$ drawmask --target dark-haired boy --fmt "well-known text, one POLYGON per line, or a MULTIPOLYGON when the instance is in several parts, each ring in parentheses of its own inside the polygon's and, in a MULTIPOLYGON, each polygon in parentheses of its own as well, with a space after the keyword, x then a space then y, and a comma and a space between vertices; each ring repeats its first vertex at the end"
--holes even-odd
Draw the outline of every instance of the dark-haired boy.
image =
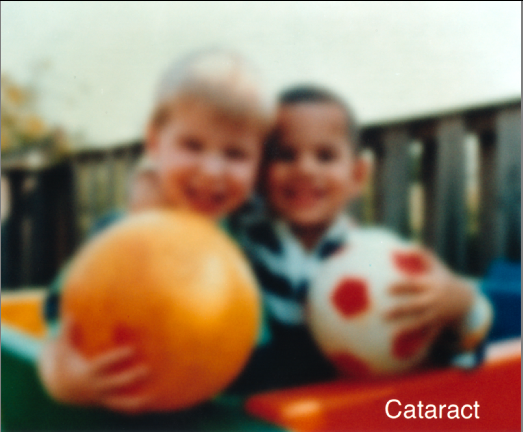
MULTIPOLYGON (((351 234, 360 230, 344 211, 361 193, 367 180, 368 166, 358 153, 358 131, 354 117, 340 98, 328 91, 318 87, 304 86, 285 91, 280 97, 276 130, 266 150, 266 160, 261 176, 262 191, 270 213, 252 221, 244 230, 240 242, 249 255, 263 292, 267 318, 272 332, 272 342, 257 352, 243 378, 245 383, 264 388, 279 387, 335 377, 333 369, 317 349, 307 329, 304 310, 309 281, 321 263, 346 242, 350 242, 351 234)), ((424 250, 424 255, 432 270, 429 275, 411 279, 395 289, 394 295, 411 294, 411 300, 389 311, 384 318, 393 321, 401 332, 424 332, 429 337, 449 332, 456 336, 457 343, 451 349, 452 355, 472 350, 484 339, 490 326, 492 313, 488 301, 466 280, 454 274, 429 252, 424 250)), ((378 230, 384 237, 394 235, 384 230, 378 230)))

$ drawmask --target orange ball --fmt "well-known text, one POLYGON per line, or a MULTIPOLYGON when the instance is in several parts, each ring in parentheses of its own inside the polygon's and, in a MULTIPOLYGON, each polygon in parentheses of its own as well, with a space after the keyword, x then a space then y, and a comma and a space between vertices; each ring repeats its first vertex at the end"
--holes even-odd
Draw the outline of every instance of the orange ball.
POLYGON ((62 318, 70 317, 74 323, 73 342, 79 351, 89 358, 122 344, 129 343, 136 347, 138 358, 150 366, 151 374, 139 389, 127 389, 133 394, 137 391, 145 391, 153 395, 153 401, 146 411, 164 411, 186 408, 211 398, 225 388, 241 371, 255 345, 261 320, 260 297, 250 267, 237 247, 227 236, 206 219, 189 213, 158 210, 131 216, 101 234, 83 248, 72 263, 67 275, 63 293, 62 318))

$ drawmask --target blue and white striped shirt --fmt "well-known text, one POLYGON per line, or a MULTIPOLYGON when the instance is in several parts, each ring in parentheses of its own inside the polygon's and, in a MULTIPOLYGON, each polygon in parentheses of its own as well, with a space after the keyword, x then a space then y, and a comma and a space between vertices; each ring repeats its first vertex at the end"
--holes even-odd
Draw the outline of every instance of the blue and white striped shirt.
MULTIPOLYGON (((271 325, 275 324, 279 327, 306 329, 305 314, 305 303, 310 282, 323 261, 349 242, 351 238, 361 233, 382 239, 400 239, 392 232, 382 228, 361 228, 346 214, 340 214, 313 249, 307 251, 294 235, 286 222, 276 218, 271 219, 259 205, 254 205, 249 212, 244 212, 236 222, 235 237, 239 242, 249 259, 262 290, 267 320, 271 325)), ((489 302, 476 285, 475 301, 469 312, 464 318, 459 329, 459 344, 465 351, 473 350, 486 336, 492 320, 492 310, 489 302)))
POLYGON ((347 215, 340 215, 317 244, 312 250, 306 250, 292 232, 288 224, 281 220, 269 220, 265 215, 258 215, 245 222, 237 237, 249 259, 263 292, 264 304, 269 318, 282 324, 292 326, 304 324, 304 308, 309 282, 323 261, 346 243, 348 231, 355 225, 347 215))

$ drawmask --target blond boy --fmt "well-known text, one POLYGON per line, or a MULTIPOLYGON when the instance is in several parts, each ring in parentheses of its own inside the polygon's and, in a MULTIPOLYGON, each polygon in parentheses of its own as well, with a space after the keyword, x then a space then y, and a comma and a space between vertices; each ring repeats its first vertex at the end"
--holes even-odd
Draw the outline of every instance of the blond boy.
MULTIPOLYGON (((193 54, 175 63, 161 80, 146 133, 146 154, 153 166, 143 190, 138 190, 130 204, 131 212, 153 207, 166 207, 187 209, 204 215, 214 220, 222 219, 242 205, 250 195, 255 183, 265 137, 272 124, 273 116, 271 99, 260 85, 258 74, 246 60, 234 53, 216 50, 193 54)), ((148 366, 136 360, 133 346, 122 346, 91 359, 84 358, 72 345, 75 322, 63 322, 57 336, 47 342, 40 360, 39 369, 44 386, 55 399, 66 403, 101 406, 125 412, 141 412, 147 405, 149 396, 145 394, 123 395, 125 388, 145 379, 149 373, 148 366)))

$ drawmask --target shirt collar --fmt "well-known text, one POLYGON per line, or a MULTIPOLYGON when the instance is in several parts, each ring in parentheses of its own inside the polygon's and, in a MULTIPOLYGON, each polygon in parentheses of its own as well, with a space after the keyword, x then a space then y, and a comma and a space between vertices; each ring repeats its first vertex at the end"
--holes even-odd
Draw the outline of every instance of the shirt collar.
MULTIPOLYGON (((318 258, 323 259, 329 256, 347 242, 348 231, 355 226, 350 217, 343 213, 336 217, 312 251, 308 252, 308 254, 317 256, 318 258)), ((274 225, 275 229, 279 236, 285 240, 294 242, 300 245, 301 248, 304 249, 300 242, 293 233, 287 221, 286 221, 279 218, 275 220, 274 225)))

